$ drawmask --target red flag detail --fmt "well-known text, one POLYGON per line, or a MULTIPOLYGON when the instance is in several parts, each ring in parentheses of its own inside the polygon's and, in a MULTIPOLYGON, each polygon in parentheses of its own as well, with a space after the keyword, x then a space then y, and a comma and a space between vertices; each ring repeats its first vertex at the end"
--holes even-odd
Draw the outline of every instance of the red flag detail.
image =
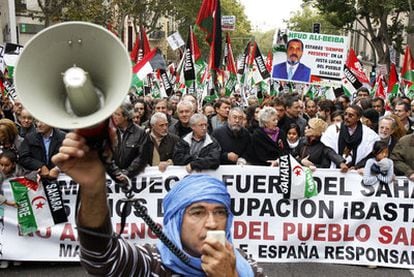
POLYGON ((362 68, 362 66, 357 57, 355 54, 354 50, 351 48, 348 54, 346 65, 351 72, 357 77, 360 82, 364 84, 364 83, 369 84, 370 82, 368 78, 364 72, 362 68))
POLYGON ((237 74, 237 70, 233 54, 232 49, 230 37, 229 33, 226 33, 226 46, 227 50, 226 65, 226 70, 234 74, 237 74))
POLYGON ((272 71, 272 59, 273 57, 271 49, 270 51, 269 49, 266 61, 266 67, 269 73, 270 72, 272 71))
POLYGON ((375 92, 374 97, 378 97, 384 99, 386 99, 385 91, 383 81, 383 76, 381 75, 379 75, 376 80, 376 84, 375 85, 376 89, 375 92))
POLYGON ((24 177, 18 177, 13 179, 13 181, 15 181, 34 191, 37 191, 39 184, 39 183, 32 180, 28 179, 24 177))
POLYGON ((394 85, 398 83, 398 77, 396 67, 394 63, 391 63, 390 70, 389 78, 388 82, 387 93, 390 93, 393 89, 394 85))
POLYGON ((220 2, 219 0, 204 0, 200 8, 196 21, 196 25, 198 25, 202 30, 206 32, 206 41, 210 46, 209 65, 209 69, 217 70, 219 68, 220 64, 222 48, 221 15, 220 2))

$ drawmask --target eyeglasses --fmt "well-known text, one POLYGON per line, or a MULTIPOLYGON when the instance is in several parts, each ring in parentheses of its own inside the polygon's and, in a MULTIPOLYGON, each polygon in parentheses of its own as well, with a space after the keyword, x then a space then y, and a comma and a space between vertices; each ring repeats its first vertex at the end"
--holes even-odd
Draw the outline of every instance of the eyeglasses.
POLYGON ((224 208, 218 208, 214 210, 211 212, 206 209, 202 207, 195 207, 186 211, 186 212, 194 222, 204 221, 208 218, 210 214, 212 214, 215 221, 222 221, 227 220, 228 214, 227 210, 224 208))

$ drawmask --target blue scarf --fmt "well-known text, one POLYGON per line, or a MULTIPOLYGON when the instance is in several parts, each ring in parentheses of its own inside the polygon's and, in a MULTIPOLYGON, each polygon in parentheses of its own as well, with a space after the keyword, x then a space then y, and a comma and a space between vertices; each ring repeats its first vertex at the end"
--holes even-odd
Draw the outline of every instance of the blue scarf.
MULTIPOLYGON (((231 230, 233 219, 233 215, 230 208, 230 196, 224 183, 219 180, 207 175, 199 175, 191 175, 187 176, 173 187, 165 197, 163 201, 164 216, 163 221, 163 229, 166 235, 181 249, 183 249, 181 241, 181 227, 184 214, 186 207, 196 202, 209 202, 223 204, 229 212, 226 227, 226 238, 232 244, 231 234, 231 230)), ((176 273, 186 276, 206 276, 201 267, 201 259, 188 254, 191 266, 184 263, 177 257, 160 241, 157 245, 158 251, 160 252, 162 263, 167 267, 176 273)), ((254 275, 250 265, 235 248, 234 250, 236 257, 236 268, 239 275, 249 277, 254 275)))

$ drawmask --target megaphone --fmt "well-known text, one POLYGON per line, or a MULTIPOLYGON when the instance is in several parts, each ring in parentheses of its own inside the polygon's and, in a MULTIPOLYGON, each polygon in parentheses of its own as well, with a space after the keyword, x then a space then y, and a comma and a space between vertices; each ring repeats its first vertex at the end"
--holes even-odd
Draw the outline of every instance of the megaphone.
POLYGON ((14 76, 16 91, 24 107, 37 119, 51 126, 64 129, 81 129, 93 126, 107 119, 122 103, 129 90, 132 76, 131 64, 129 55, 121 41, 109 31, 102 27, 91 23, 83 22, 66 22, 49 27, 35 35, 25 46, 16 65, 14 76))

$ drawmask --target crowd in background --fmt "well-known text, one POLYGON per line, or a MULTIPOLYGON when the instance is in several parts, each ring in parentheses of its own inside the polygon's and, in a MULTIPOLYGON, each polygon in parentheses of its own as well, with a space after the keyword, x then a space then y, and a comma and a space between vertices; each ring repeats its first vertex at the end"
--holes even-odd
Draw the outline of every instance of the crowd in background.
MULTIPOLYGON (((122 105, 111 116, 113 127, 109 154, 103 156, 108 173, 115 181, 122 182, 139 174, 148 166, 157 166, 162 173, 171 165, 185 166, 188 172, 216 169, 223 164, 245 165, 278 166, 278 158, 289 153, 303 165, 315 170, 319 168, 337 168, 344 172, 355 169, 361 174, 366 185, 373 185, 379 182, 390 183, 396 175, 404 175, 414 182, 414 102, 406 97, 398 97, 389 102, 379 98, 371 98, 368 89, 361 88, 352 102, 346 95, 338 96, 335 101, 324 99, 311 99, 295 93, 287 93, 260 99, 253 95, 243 98, 237 92, 227 96, 223 95, 210 103, 201 102, 194 95, 177 93, 168 98, 158 99, 130 94, 122 105)), ((2 183, 8 178, 36 173, 43 178, 56 179, 61 170, 52 163, 51 157, 58 152, 67 131, 55 128, 35 119, 18 99, 11 100, 3 96, 0 114, 0 175, 2 183)), ((0 219, 4 220, 1 204, 16 206, 14 202, 4 197, 0 186, 0 219)))
MULTIPOLYGON (((115 126, 110 155, 106 159, 108 173, 115 179, 122 181, 127 177, 131 178, 144 170, 146 166, 158 166, 162 172, 170 165, 185 165, 188 172, 216 168, 221 164, 245 164, 269 166, 277 166, 280 155, 291 154, 303 165, 310 167, 314 170, 318 168, 340 168, 344 173, 350 169, 358 170, 362 174, 367 160, 375 156, 373 152, 374 143, 379 140, 385 142, 397 175, 405 175, 414 181, 414 168, 408 154, 410 150, 411 136, 403 137, 414 132, 414 123, 412 116, 414 109, 410 99, 406 97, 395 98, 389 103, 380 98, 371 98, 368 90, 361 87, 352 103, 348 96, 341 95, 334 101, 323 99, 311 99, 295 93, 287 93, 260 99, 252 95, 243 100, 240 94, 234 93, 227 97, 223 95, 210 103, 200 102, 198 98, 190 94, 181 95, 177 93, 168 98, 160 99, 153 99, 149 96, 129 95, 127 100, 112 115, 112 121, 115 126)), ((0 170, 5 178, 35 171, 43 178, 55 179, 61 171, 51 163, 51 158, 58 150, 67 130, 59 130, 35 119, 22 105, 18 99, 12 101, 3 96, 0 123, 0 170)))

